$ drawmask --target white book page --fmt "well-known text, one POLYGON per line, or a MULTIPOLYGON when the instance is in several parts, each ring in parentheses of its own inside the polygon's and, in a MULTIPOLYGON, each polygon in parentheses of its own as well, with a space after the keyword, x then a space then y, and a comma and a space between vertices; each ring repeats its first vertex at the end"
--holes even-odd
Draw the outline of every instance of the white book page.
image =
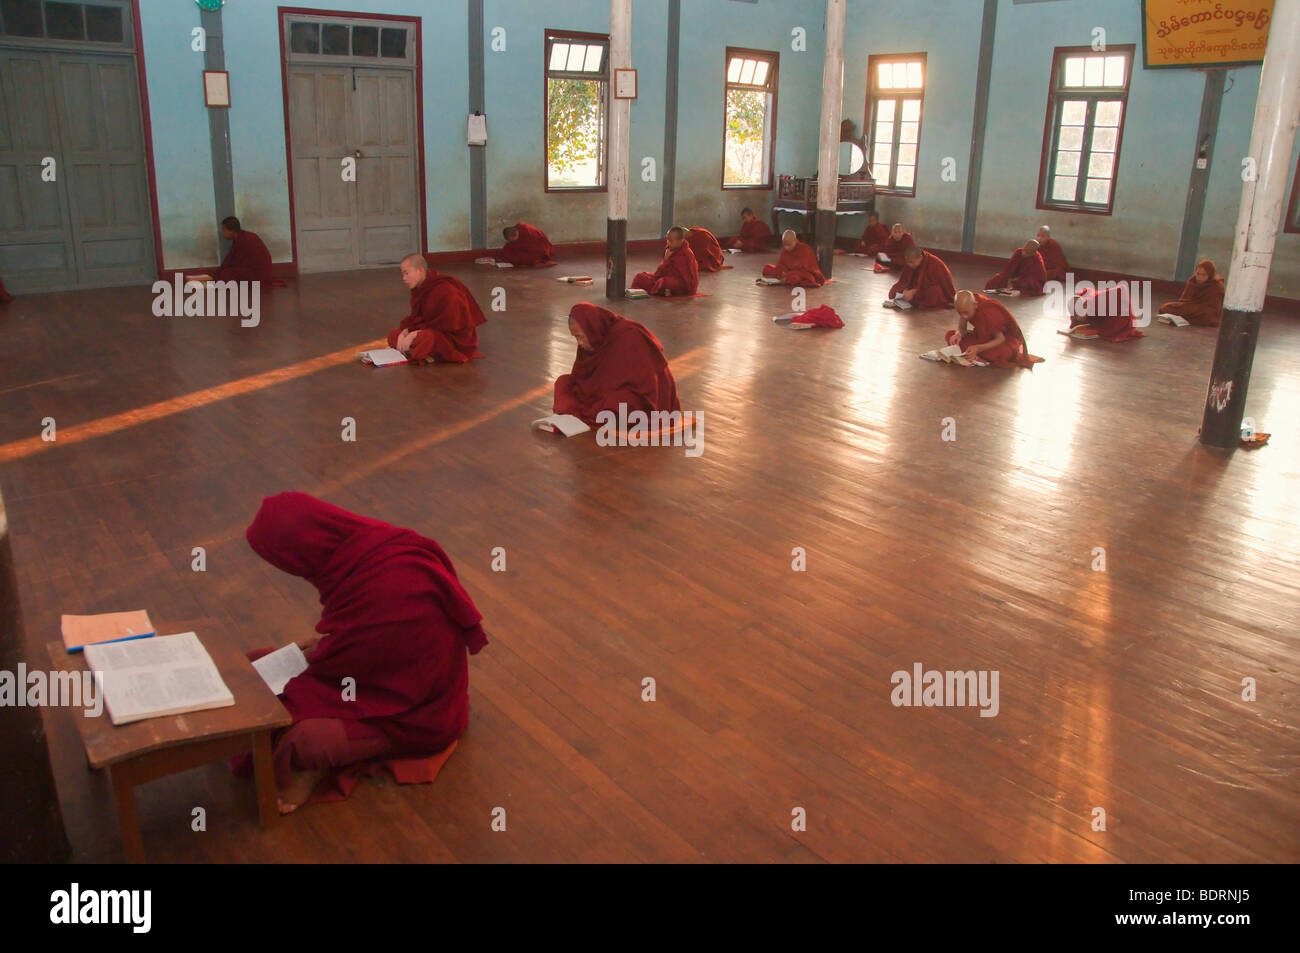
POLYGON ((87 666, 93 671, 113 724, 118 725, 151 717, 233 705, 234 699, 195 632, 129 642, 87 646, 87 666))
POLYGON ((532 429, 544 429, 554 432, 559 432, 568 437, 591 430, 590 426, 580 419, 572 415, 553 415, 533 421, 532 429))
POLYGON ((295 643, 289 643, 281 648, 253 662, 253 667, 276 695, 282 695, 289 680, 307 670, 308 663, 300 647, 295 643))

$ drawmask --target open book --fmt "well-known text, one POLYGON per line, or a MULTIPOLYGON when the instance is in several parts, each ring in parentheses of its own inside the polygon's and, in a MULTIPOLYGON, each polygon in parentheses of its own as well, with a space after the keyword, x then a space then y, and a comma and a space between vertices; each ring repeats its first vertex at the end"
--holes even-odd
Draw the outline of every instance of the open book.
POLYGON ((1056 333, 1082 340, 1100 340, 1100 335, 1090 325, 1081 323, 1069 329, 1058 329, 1056 333))
POLYGON ((1184 318, 1178 315, 1164 313, 1160 313, 1157 317, 1158 321, 1177 327, 1186 327, 1191 324, 1184 318))
POLYGON ((358 353, 358 359, 363 363, 370 364, 377 367, 388 366, 403 363, 408 363, 408 358, 401 352, 393 348, 379 348, 358 353))
POLYGON ((484 264, 491 265, 498 268, 514 268, 513 264, 509 262, 499 261, 490 257, 483 257, 475 259, 475 264, 484 264))
POLYGON ((554 433, 558 432, 567 437, 592 430, 590 426, 576 416, 564 414, 557 414, 541 418, 532 422, 531 428, 543 430, 554 433))
POLYGON ((947 345, 945 347, 920 354, 921 358, 929 361, 940 362, 965 366, 988 366, 988 362, 977 359, 973 361, 966 358, 962 348, 958 345, 947 345))
POLYGON ((194 632, 134 641, 87 645, 84 651, 87 666, 95 675, 95 680, 113 724, 120 725, 149 718, 235 705, 235 701, 212 660, 194 632))
POLYGON ((102 643, 126 641, 152 636, 156 631, 145 610, 109 613, 86 616, 61 615, 61 634, 69 652, 79 651, 86 645, 102 643))
POLYGON ((308 669, 308 662, 299 645, 292 642, 252 662, 254 668, 276 695, 281 695, 290 680, 308 669))
POLYGON ((780 278, 764 276, 760 276, 755 280, 755 284, 771 286, 784 284, 784 280, 780 278))
POLYGON ((649 297, 649 293, 643 289, 632 288, 628 288, 625 292, 627 298, 632 299, 649 297))

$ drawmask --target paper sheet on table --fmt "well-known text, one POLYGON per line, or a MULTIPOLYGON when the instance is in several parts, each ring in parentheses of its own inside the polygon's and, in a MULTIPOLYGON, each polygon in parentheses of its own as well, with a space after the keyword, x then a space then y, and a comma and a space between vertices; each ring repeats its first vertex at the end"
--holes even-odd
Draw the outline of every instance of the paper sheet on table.
POLYGON ((300 647, 295 643, 291 643, 252 662, 254 668, 276 695, 282 695, 289 680, 300 674, 307 669, 308 663, 300 647))

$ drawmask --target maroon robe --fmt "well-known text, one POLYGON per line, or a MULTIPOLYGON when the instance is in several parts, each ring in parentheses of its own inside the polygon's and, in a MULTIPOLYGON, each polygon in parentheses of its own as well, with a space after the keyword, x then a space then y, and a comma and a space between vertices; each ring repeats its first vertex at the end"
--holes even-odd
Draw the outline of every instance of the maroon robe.
POLYGON ((425 278, 410 294, 410 314, 386 336, 389 346, 395 348, 401 331, 415 330, 419 332, 409 351, 409 359, 414 363, 420 363, 432 358, 439 361, 461 363, 485 356, 477 350, 477 326, 485 323, 486 318, 467 287, 452 276, 440 274, 430 268, 425 278))
POLYGON ((910 301, 915 308, 937 308, 951 306, 956 292, 950 269, 942 260, 932 253, 922 251, 922 259, 914 269, 910 264, 905 265, 900 279, 890 289, 888 296, 892 299, 904 291, 916 289, 916 293, 910 301))
POLYGON ((686 238, 697 261, 698 269, 709 272, 716 272, 723 267, 725 256, 717 239, 708 229, 696 226, 688 229, 686 238))
POLYGON ((1024 295, 1034 296, 1043 294, 1043 286, 1047 279, 1042 255, 1037 251, 1027 255, 1022 248, 1018 248, 1012 254, 1006 267, 986 282, 985 290, 1008 288, 1020 291, 1024 295))
POLYGON ((891 231, 881 250, 889 258, 889 269, 894 270, 901 270, 905 265, 905 253, 907 249, 915 244, 914 238, 910 232, 905 231, 901 238, 895 239, 891 231))
POLYGON ((593 349, 579 348, 571 372, 560 376, 555 383, 553 413, 573 415, 596 427, 599 412, 608 410, 618 414, 619 404, 625 404, 628 411, 681 411, 675 382, 662 348, 656 337, 644 326, 591 303, 581 302, 571 309, 570 318, 581 327, 593 349))
POLYGON ((630 287, 644 290, 653 295, 692 295, 698 292, 698 263, 690 245, 684 240, 675 251, 666 246, 664 258, 655 272, 640 272, 634 278, 630 287))
POLYGON ((1144 337, 1145 333, 1133 326, 1136 318, 1132 311, 1131 303, 1126 286, 1122 283, 1104 290, 1079 291, 1071 305, 1071 328, 1085 326, 1091 329, 1102 339, 1114 342, 1121 342, 1144 337))
POLYGON ((761 220, 755 216, 747 221, 743 221, 739 236, 735 238, 728 239, 724 244, 729 248, 738 248, 747 253, 761 252, 767 249, 771 233, 769 227, 761 220))
POLYGON ((268 286, 272 283, 272 259, 268 249, 258 235, 246 230, 240 230, 232 241, 230 250, 223 261, 215 277, 218 281, 239 280, 259 281, 268 286))
POLYGON ((963 351, 972 346, 986 344, 993 340, 1000 331, 1005 338, 1001 344, 980 353, 978 358, 999 367, 1019 366, 1029 368, 1043 359, 1029 354, 1023 334, 1011 313, 1000 303, 980 294, 975 294, 977 307, 970 320, 971 330, 965 330, 966 320, 960 320, 961 335, 957 330, 948 331, 944 339, 948 345, 959 344, 963 351))
POLYGON ((884 250, 891 234, 890 229, 878 221, 873 225, 869 225, 865 228, 861 238, 854 247, 856 252, 874 256, 884 250))
POLYGON ((1040 243, 1039 252, 1042 257, 1045 269, 1046 280, 1054 280, 1064 282, 1069 267, 1060 244, 1053 238, 1049 238, 1045 241, 1040 243))
POLYGON ((514 227, 517 231, 516 238, 506 243, 496 257, 498 261, 507 262, 518 268, 546 267, 557 263, 552 259, 553 247, 543 231, 524 222, 519 222, 514 227))
POLYGON ((1198 282, 1194 275, 1188 280, 1179 299, 1161 305, 1157 311, 1181 316, 1193 325, 1208 326, 1218 326, 1221 319, 1225 290, 1224 278, 1218 275, 1213 262, 1207 259, 1198 263, 1197 267, 1206 269, 1210 277, 1204 282, 1198 282))
POLYGON ((777 263, 765 265, 762 271, 763 276, 781 278, 787 286, 819 287, 825 284, 826 280, 820 269, 814 252, 806 243, 796 242, 795 246, 788 251, 783 247, 777 263))

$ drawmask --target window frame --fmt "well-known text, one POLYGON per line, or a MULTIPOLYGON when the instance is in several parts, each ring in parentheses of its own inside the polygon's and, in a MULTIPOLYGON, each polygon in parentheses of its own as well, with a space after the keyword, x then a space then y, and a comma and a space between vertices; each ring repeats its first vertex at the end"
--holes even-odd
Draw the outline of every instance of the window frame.
MULTIPOLYGON (((135 0, 65 0, 79 6, 100 6, 120 10, 123 35, 122 41, 75 40, 52 38, 47 35, 33 37, 0 33, 0 43, 12 48, 33 48, 41 50, 61 51, 119 53, 137 53, 137 20, 135 0)), ((41 0, 42 29, 46 34, 48 29, 45 20, 44 0, 41 0)), ((85 21, 83 11, 83 26, 85 21)))
MULTIPOLYGON (((1128 117, 1128 100, 1135 61, 1136 44, 1107 45, 1105 52, 1095 50, 1090 46, 1055 47, 1049 76, 1039 177, 1036 196, 1036 209, 1081 214, 1109 216, 1113 214, 1118 185, 1124 133, 1128 117), (1049 169, 1049 160, 1053 157, 1058 139, 1058 101, 1062 98, 1088 99, 1087 117, 1095 116, 1095 104, 1099 99, 1119 100, 1123 103, 1114 154, 1114 167, 1106 207, 1048 199, 1049 186, 1053 177, 1049 169), (1124 55, 1127 59, 1123 92, 1115 92, 1116 87, 1100 87, 1065 90, 1059 87, 1063 80, 1064 60, 1071 55, 1098 56, 1124 55)), ((1085 162, 1091 158, 1092 124, 1085 119, 1084 140, 1080 152, 1080 170, 1086 169, 1085 162)), ((1087 179, 1086 172, 1078 178, 1087 179)))
MULTIPOLYGON (((720 167, 720 186, 725 191, 772 191, 776 181, 775 164, 775 148, 777 137, 778 96, 780 60, 780 52, 727 46, 725 50, 723 66, 722 147, 720 167), (771 98, 768 115, 767 172, 767 182, 760 184, 727 184, 726 179, 727 95, 732 86, 727 79, 728 66, 733 56, 766 60, 769 64, 770 88, 767 93, 771 98)), ((737 84, 736 89, 755 89, 752 85, 748 86, 737 84)))
POLYGON ((418 36, 413 21, 373 14, 368 15, 309 11, 298 8, 281 7, 283 40, 283 55, 286 61, 300 66, 340 66, 362 68, 414 68, 416 64, 418 36), (349 52, 345 54, 303 53, 294 51, 292 33, 294 24, 312 24, 322 29, 326 26, 343 26, 348 29, 349 52), (379 46, 374 57, 351 53, 351 30, 358 27, 376 28, 379 46), (382 29, 402 28, 406 34, 405 55, 401 58, 380 56, 382 48, 382 29))
POLYGON ((608 162, 611 104, 611 60, 610 35, 606 33, 597 33, 551 28, 544 28, 542 65, 543 121, 542 139, 543 145, 542 182, 544 193, 561 194, 603 193, 608 191, 608 162), (551 187, 549 177, 549 82, 550 78, 549 51, 552 39, 565 39, 603 42, 606 48, 603 77, 604 87, 604 113, 605 127, 602 135, 601 182, 598 186, 551 187))
MULTIPOLYGON (((865 111, 863 115, 865 165, 870 172, 877 194, 911 197, 916 197, 916 174, 911 188, 901 188, 884 184, 877 178, 873 159, 875 148, 875 125, 876 105, 880 99, 893 99, 899 102, 894 122, 896 138, 901 135, 901 99, 910 97, 907 93, 890 91, 881 93, 877 84, 878 66, 884 63, 920 61, 922 69, 922 84, 919 90, 920 106, 917 121, 916 158, 914 169, 919 171, 925 106, 925 96, 928 85, 928 58, 925 52, 874 54, 868 56, 865 111)), ((891 144, 891 157, 897 157, 899 143, 894 140, 891 144)), ((898 163, 891 158, 890 175, 895 178, 898 163)))

